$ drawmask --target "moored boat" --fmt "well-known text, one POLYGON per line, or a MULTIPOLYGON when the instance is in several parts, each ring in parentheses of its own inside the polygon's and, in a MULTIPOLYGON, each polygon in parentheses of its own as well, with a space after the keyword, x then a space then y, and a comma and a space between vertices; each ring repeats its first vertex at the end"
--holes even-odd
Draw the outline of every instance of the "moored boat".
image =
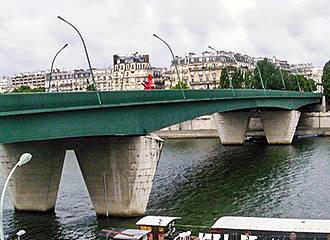
POLYGON ((299 239, 330 240, 330 220, 302 219, 274 218, 246 217, 238 217, 226 216, 218 219, 211 228, 212 234, 211 240, 216 240, 220 239, 227 240, 243 240, 247 239, 249 240, 262 239, 283 240, 287 239, 294 240, 299 239))

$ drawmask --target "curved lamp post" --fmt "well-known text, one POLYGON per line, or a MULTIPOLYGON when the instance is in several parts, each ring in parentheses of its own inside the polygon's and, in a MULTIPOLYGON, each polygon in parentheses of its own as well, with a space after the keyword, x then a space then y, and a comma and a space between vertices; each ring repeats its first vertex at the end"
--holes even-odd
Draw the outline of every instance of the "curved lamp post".
POLYGON ((62 50, 68 46, 68 44, 65 44, 56 54, 53 59, 53 60, 51 64, 51 68, 49 78, 49 85, 48 92, 50 92, 51 82, 52 78, 53 68, 54 63, 57 56, 62 50))
MULTIPOLYGON (((122 80, 121 85, 121 89, 119 90, 123 90, 124 79, 126 70, 126 63, 125 66, 122 80)), ((138 53, 139 52, 135 52, 133 55, 128 58, 128 64, 130 60, 135 57, 138 53)))
POLYGON ((285 83, 281 69, 282 68, 278 68, 280 73, 281 78, 284 89, 286 92, 286 87, 285 83))
POLYGON ((153 34, 153 36, 161 41, 167 46, 171 53, 173 59, 173 63, 174 63, 177 76, 178 80, 180 84, 180 88, 184 99, 186 98, 182 87, 182 82, 181 82, 177 66, 177 62, 176 61, 172 50, 167 42, 155 34, 153 34))
POLYGON ((30 153, 25 153, 21 155, 20 159, 13 168, 10 172, 5 182, 2 192, 0 204, 0 239, 3 240, 4 240, 3 221, 3 203, 6 189, 10 179, 16 169, 27 163, 31 160, 32 156, 30 153))
POLYGON ((101 104, 102 104, 100 96, 98 91, 97 88, 94 76, 91 65, 90 60, 88 54, 86 45, 82 36, 76 27, 72 24, 60 16, 58 16, 59 19, 68 24, 73 28, 74 28, 76 32, 77 32, 80 37, 83 44, 86 56, 90 70, 90 71, 92 78, 93 83, 97 96, 100 105, 101 104))
POLYGON ((265 86, 264 85, 263 80, 260 69, 258 65, 258 61, 256 64, 256 67, 260 78, 263 90, 265 90, 265 86))

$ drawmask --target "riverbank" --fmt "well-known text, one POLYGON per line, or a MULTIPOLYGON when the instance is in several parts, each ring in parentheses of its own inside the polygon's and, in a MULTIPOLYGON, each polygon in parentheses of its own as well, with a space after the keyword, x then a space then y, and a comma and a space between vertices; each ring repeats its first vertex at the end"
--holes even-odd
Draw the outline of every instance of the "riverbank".
MULTIPOLYGON (((219 137, 211 116, 203 116, 195 119, 176 124, 156 132, 155 133, 160 137, 165 139, 204 138, 217 138, 219 137)), ((295 136, 315 135, 320 136, 330 136, 330 112, 311 112, 309 113, 302 113, 298 124, 295 136)), ((261 137, 265 136, 262 124, 259 117, 251 117, 247 133, 246 134, 247 137, 261 137)))

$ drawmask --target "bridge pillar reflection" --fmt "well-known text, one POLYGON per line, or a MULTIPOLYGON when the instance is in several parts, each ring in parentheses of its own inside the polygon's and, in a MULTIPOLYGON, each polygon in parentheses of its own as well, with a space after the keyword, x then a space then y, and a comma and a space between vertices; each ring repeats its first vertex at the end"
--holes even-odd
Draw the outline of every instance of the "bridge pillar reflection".
POLYGON ((158 162, 164 142, 156 136, 133 136, 131 137, 101 137, 81 138, 75 141, 75 152, 86 184, 97 215, 114 216, 140 216, 144 214, 147 204, 158 162))
POLYGON ((247 131, 250 119, 250 116, 248 112, 226 112, 224 113, 216 113, 212 115, 220 140, 223 145, 230 145, 243 144, 245 140, 246 131, 247 131))
POLYGON ((15 210, 22 211, 53 212, 55 207, 58 190, 62 171, 65 154, 65 149, 64 149, 61 141, 54 140, 52 141, 38 141, 17 143, 5 144, 0 144, 0 165, 4 176, 7 176, 9 172, 17 162, 19 158, 24 152, 28 152, 32 154, 32 160, 22 168, 18 168, 9 184, 10 194, 15 210))
POLYGON ((298 111, 292 110, 294 111, 261 111, 260 116, 261 120, 267 140, 268 144, 291 144, 298 124, 301 113, 298 111))

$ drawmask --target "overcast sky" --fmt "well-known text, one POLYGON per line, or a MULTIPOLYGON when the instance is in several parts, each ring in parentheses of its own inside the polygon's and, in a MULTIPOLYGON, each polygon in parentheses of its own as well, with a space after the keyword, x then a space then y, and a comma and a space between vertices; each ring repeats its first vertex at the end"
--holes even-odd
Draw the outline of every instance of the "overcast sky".
POLYGON ((152 66, 169 66, 171 56, 165 45, 151 35, 155 33, 167 41, 171 46, 176 56, 183 56, 190 52, 201 53, 207 49, 208 44, 220 50, 230 50, 253 56, 276 56, 281 59, 285 59, 292 63, 312 63, 316 66, 323 66, 330 58, 330 11, 329 2, 324 0, 190 0, 53 0, 1 0, 0 5, 0 76, 14 74, 20 72, 43 70, 49 69, 52 59, 57 51, 66 43, 70 45, 56 58, 55 67, 63 69, 87 68, 87 63, 79 36, 70 26, 57 19, 58 14, 73 23, 80 31, 85 39, 93 67, 101 68, 112 66, 112 58, 114 54, 124 55, 133 53, 137 51, 142 54, 149 54, 152 66))

